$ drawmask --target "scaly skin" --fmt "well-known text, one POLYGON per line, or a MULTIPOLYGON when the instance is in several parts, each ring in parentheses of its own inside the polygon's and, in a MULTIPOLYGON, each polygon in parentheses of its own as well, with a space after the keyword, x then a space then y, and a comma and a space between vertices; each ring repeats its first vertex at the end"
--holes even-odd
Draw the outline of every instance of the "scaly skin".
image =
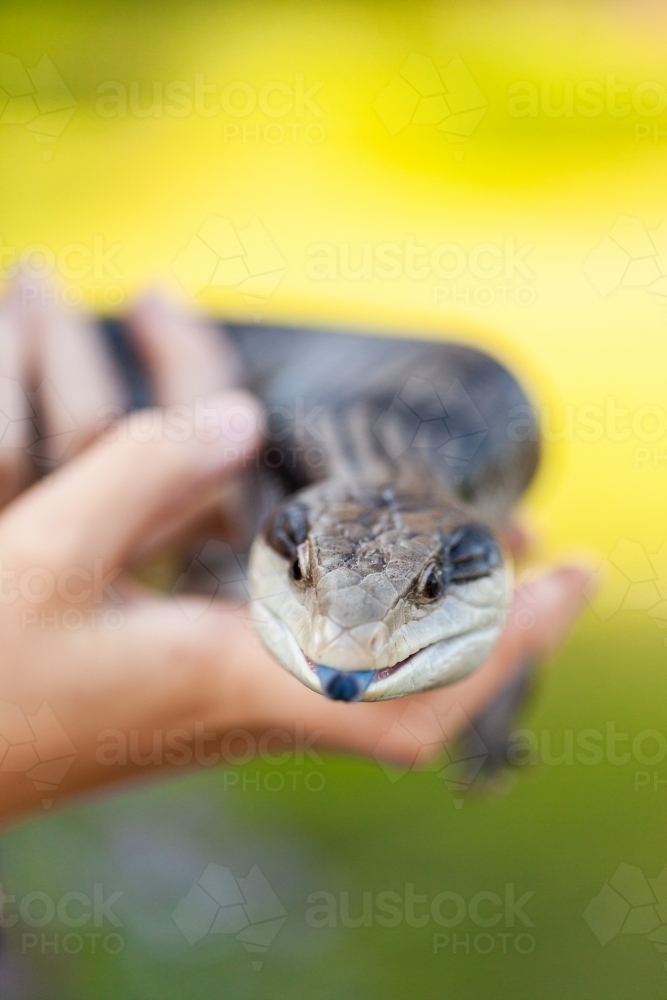
POLYGON ((403 696, 461 679, 486 659, 500 630, 511 591, 511 567, 493 536, 466 511, 442 496, 396 495, 388 488, 379 492, 329 481, 300 492, 273 516, 252 546, 250 574, 262 638, 279 662, 315 691, 327 693, 326 684, 340 672, 363 672, 362 681, 346 700, 379 700, 403 696), (317 666, 332 668, 331 674, 317 666))

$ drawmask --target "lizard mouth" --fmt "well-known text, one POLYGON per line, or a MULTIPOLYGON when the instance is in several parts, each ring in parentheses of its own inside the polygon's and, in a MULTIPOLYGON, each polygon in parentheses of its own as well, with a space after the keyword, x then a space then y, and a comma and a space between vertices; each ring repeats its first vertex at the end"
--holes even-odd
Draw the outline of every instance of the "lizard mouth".
POLYGON ((357 670, 345 671, 315 663, 310 657, 305 657, 307 663, 312 672, 317 675, 324 695, 330 699, 350 702, 359 700, 373 682, 386 679, 395 673, 416 655, 412 654, 392 666, 373 671, 363 670, 357 670))

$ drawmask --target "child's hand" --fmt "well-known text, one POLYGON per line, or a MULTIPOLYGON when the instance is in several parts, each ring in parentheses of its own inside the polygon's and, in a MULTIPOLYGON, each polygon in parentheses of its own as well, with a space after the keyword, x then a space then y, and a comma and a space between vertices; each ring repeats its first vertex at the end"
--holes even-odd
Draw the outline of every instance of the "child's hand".
MULTIPOLYGON (((522 586, 502 636, 487 663, 466 681, 417 698, 384 703, 351 705, 329 701, 303 687, 262 649, 247 620, 223 603, 194 596, 184 600, 142 589, 127 572, 153 534, 177 529, 258 446, 259 406, 249 395, 233 391, 210 401, 207 433, 192 424, 184 440, 136 440, 137 415, 126 418, 116 441, 94 443, 73 461, 14 500, 0 516, 0 630, 4 641, 0 674, 0 710, 34 716, 45 703, 77 753, 59 788, 66 794, 125 779, 142 770, 137 762, 110 764, 99 758, 103 731, 116 730, 149 746, 155 734, 179 731, 179 740, 195 745, 197 731, 219 739, 235 730, 267 739, 273 731, 294 732, 296 726, 323 747, 381 756, 410 766, 437 751, 442 734, 438 719, 447 719, 451 739, 453 707, 462 720, 477 713, 526 659, 547 655, 561 642, 581 607, 587 575, 574 567, 555 570, 522 586), (232 415, 242 411, 247 434, 229 433, 232 415)), ((1 774, 0 810, 7 819, 37 806, 42 795, 19 769, 1 774)), ((45 725, 40 732, 40 752, 44 761, 63 755, 61 730, 45 725)))

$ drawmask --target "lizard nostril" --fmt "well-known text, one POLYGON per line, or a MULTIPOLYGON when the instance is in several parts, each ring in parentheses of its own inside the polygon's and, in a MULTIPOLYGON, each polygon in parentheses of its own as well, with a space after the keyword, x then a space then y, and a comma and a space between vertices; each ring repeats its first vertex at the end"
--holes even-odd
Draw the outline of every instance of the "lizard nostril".
POLYGON ((383 630, 378 629, 372 637, 370 643, 370 648, 373 655, 376 656, 380 653, 386 644, 386 638, 383 630))
POLYGON ((351 630, 351 635, 363 650, 373 658, 379 657, 386 647, 389 641, 389 633, 386 625, 382 622, 371 622, 357 627, 351 630))
POLYGON ((338 625, 325 615, 319 615, 313 620, 312 633, 313 642, 318 651, 322 650, 341 635, 343 631, 342 627, 338 625))

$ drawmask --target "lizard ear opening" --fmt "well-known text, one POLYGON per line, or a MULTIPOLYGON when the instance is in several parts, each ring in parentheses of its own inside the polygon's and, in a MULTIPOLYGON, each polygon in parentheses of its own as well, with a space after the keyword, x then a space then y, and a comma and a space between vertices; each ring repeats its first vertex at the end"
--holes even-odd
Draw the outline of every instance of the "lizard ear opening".
POLYGON ((307 538, 308 524, 306 507, 300 503, 291 503, 275 511, 266 521, 264 527, 264 532, 267 543, 277 552, 284 557, 293 561, 297 558, 297 549, 307 538))

